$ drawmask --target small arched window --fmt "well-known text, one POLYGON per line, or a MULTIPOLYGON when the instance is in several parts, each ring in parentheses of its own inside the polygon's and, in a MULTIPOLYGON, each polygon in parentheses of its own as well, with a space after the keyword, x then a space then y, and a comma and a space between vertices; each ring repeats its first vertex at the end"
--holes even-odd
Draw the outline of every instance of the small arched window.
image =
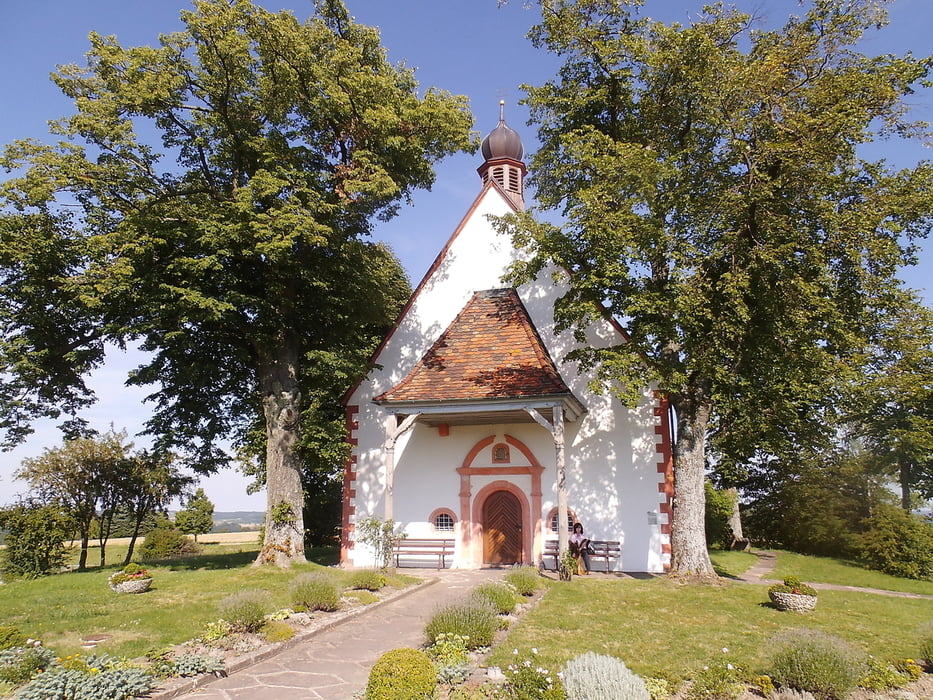
POLYGON ((453 532, 456 520, 453 512, 445 508, 434 511, 431 515, 429 521, 432 525, 434 530, 438 532, 453 532))
MULTIPOLYGON (((550 513, 547 520, 550 532, 556 534, 558 531, 558 508, 553 508, 550 513)), ((572 510, 568 509, 567 514, 567 528, 568 532, 572 532, 573 524, 577 521, 575 515, 572 510)))
POLYGON ((510 463, 510 453, 509 446, 504 443, 496 443, 492 449, 492 463, 510 463))

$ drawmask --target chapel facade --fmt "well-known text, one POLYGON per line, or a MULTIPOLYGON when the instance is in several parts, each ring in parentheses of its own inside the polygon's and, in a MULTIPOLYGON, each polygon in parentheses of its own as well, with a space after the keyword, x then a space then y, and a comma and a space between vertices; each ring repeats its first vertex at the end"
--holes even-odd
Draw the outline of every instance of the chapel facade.
MULTIPOLYGON (((347 435, 352 449, 344 474, 341 560, 344 566, 372 566, 374 553, 355 538, 355 523, 370 516, 397 521, 410 539, 454 539, 454 553, 445 563, 455 568, 526 564, 554 566, 544 555, 549 540, 565 541, 568 526, 579 520, 591 539, 621 542, 621 557, 610 562, 611 569, 635 572, 662 572, 669 566, 671 499, 673 495, 670 418, 667 403, 646 385, 634 410, 623 405, 616 397, 590 390, 593 375, 562 359, 579 344, 569 332, 557 333, 552 308, 565 289, 553 269, 546 269, 532 282, 513 288, 503 281, 510 264, 524 256, 507 235, 497 232, 488 219, 524 208, 524 149, 519 135, 506 124, 501 105, 499 123, 483 140, 479 194, 416 289, 373 358, 375 368, 346 396, 347 435)), ((624 331, 606 316, 590 326, 585 342, 596 347, 625 342, 624 331)))

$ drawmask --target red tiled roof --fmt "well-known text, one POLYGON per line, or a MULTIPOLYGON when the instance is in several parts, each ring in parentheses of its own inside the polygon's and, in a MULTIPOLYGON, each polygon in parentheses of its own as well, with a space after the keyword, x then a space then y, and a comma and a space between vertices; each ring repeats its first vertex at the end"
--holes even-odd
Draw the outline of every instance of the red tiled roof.
POLYGON ((477 291, 461 312, 404 380, 392 389, 375 398, 376 402, 488 399, 539 397, 571 394, 542 343, 522 303, 514 289, 477 291))

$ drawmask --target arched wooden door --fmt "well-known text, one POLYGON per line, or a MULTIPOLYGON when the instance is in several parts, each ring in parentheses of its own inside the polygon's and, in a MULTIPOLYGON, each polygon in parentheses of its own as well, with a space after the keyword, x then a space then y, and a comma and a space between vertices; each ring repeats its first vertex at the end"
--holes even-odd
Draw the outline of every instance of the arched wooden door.
POLYGON ((522 562, 522 524, 521 507, 517 497, 508 491, 501 490, 491 493, 484 503, 482 512, 484 540, 484 563, 509 565, 522 562))

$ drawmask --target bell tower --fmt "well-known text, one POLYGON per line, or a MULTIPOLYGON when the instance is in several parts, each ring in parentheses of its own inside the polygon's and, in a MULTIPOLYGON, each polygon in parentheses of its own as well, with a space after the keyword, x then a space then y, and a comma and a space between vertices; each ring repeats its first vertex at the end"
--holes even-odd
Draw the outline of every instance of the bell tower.
POLYGON ((504 115, 505 103, 503 99, 500 103, 499 124, 483 140, 481 150, 485 162, 477 169, 484 185, 493 180, 500 186, 515 205, 520 209, 524 209, 524 180, 527 170, 523 160, 524 150, 519 134, 506 124, 504 115))

